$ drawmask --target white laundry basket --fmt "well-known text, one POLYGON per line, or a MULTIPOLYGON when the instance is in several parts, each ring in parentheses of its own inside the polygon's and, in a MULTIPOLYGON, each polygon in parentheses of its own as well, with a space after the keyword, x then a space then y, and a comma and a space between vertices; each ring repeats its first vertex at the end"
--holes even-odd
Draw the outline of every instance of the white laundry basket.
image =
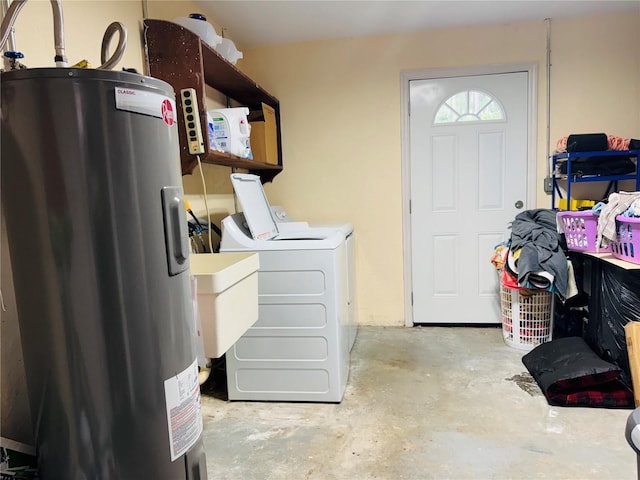
POLYGON ((522 350, 530 350, 540 344, 547 342, 552 339, 553 319, 553 294, 547 291, 535 289, 523 289, 508 287, 501 282, 500 289, 503 335, 505 343, 509 346, 522 350))

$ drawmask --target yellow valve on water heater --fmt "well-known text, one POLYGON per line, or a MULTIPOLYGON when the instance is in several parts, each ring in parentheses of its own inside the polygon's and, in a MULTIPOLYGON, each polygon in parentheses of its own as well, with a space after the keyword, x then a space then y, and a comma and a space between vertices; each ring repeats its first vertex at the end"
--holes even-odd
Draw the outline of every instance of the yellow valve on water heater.
POLYGON ((71 66, 71 68, 79 68, 88 69, 92 68, 92 66, 89 62, 88 60, 84 59, 71 66))

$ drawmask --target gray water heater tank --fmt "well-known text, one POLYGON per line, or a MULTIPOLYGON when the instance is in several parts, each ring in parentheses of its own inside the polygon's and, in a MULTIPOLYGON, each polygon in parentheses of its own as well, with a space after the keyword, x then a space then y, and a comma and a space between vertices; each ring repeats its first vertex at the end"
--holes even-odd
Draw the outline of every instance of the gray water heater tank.
POLYGON ((41 478, 47 479, 206 479, 206 463, 201 439, 202 424, 188 263, 187 226, 182 192, 174 90, 164 81, 125 72, 54 68, 4 72, 1 76, 2 154, 1 172, 2 204, 6 220, 28 389, 41 478))

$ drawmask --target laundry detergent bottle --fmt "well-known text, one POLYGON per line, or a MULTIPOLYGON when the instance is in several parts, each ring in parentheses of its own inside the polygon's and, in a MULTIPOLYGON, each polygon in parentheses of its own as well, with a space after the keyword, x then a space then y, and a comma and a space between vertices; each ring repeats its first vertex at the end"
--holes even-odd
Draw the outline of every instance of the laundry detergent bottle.
POLYGON ((254 159, 250 147, 250 127, 247 117, 249 110, 247 107, 234 107, 236 108, 214 109, 208 111, 208 126, 210 145, 213 150, 229 153, 247 159, 254 159))

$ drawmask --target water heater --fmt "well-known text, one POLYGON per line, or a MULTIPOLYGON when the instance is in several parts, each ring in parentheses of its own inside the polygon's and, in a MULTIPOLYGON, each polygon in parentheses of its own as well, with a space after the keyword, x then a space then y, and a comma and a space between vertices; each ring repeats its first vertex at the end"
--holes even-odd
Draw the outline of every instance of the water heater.
POLYGON ((189 277, 187 224, 182 192, 174 90, 164 81, 126 72, 64 68, 15 70, 1 74, 2 158, 2 205, 6 219, 29 397, 41 477, 47 479, 206 479, 206 463, 201 439, 202 425, 189 277))

